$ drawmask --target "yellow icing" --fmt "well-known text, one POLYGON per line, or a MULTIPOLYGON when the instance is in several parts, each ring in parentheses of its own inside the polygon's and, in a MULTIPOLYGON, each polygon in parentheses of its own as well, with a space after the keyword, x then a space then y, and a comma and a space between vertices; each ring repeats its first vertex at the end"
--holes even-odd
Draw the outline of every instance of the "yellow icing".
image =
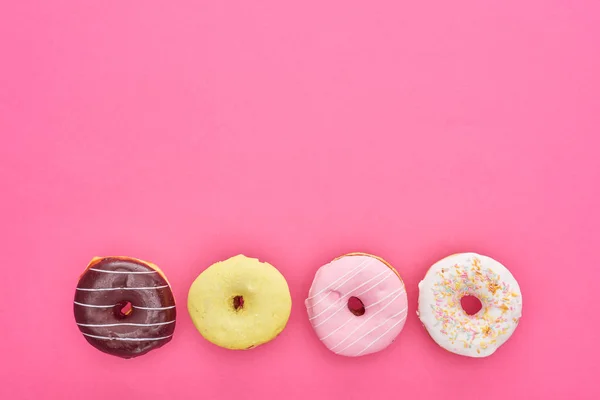
POLYGON ((286 280, 276 268, 259 260, 239 255, 214 264, 200 274, 190 287, 188 298, 188 310, 194 324, 203 337, 216 345, 230 349, 249 349, 272 340, 285 328, 291 312, 291 297, 286 280), (233 305, 235 296, 243 296, 243 306, 236 310, 233 305))

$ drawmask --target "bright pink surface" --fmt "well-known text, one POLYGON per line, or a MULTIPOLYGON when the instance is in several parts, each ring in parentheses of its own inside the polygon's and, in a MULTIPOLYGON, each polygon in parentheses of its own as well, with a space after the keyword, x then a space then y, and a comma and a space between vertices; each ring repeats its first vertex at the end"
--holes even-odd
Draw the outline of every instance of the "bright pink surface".
POLYGON ((36 2, 4 1, 0 7, 0 157, 3 290, 0 349, 0 399, 124 399, 177 398, 212 399, 286 399, 469 398, 600 398, 598 355, 598 249, 600 158, 600 5, 596 0, 400 1, 66 1, 36 2), (509 267, 523 288, 524 316, 514 336, 494 356, 481 360, 463 358, 443 351, 425 334, 416 317, 417 284, 432 262, 459 250, 488 254, 509 267), (156 262, 168 275, 181 306, 174 340, 162 349, 128 362, 102 354, 86 343, 74 323, 71 304, 78 276, 93 255, 127 254, 156 262), (319 343, 307 319, 303 303, 317 267, 350 250, 378 254, 397 267, 407 284, 410 312, 404 331, 388 350, 355 359, 335 356, 319 343), (294 302, 290 323, 278 340, 249 352, 232 352, 212 346, 195 331, 185 309, 187 288, 203 267, 238 253, 261 257, 279 267, 289 281, 294 302))

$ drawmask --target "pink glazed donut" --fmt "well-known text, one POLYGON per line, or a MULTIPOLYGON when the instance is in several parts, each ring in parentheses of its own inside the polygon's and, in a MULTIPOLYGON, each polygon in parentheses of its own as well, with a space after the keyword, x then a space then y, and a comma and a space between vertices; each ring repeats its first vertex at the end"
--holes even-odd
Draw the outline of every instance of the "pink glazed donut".
POLYGON ((305 303, 310 321, 318 337, 328 349, 337 354, 352 357, 360 356, 381 351, 392 343, 403 328, 407 314, 407 296, 403 282, 396 270, 381 258, 363 253, 351 253, 338 258, 320 268, 317 272, 305 303))

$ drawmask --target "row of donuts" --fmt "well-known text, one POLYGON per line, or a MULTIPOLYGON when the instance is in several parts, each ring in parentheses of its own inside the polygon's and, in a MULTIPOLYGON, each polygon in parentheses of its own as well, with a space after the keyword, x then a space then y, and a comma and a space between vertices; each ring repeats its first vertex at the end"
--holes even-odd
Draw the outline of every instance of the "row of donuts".
MULTIPOLYGON (((488 357, 513 334, 520 320, 522 311, 522 296, 518 283, 508 269, 492 258, 474 253, 461 253, 446 257, 433 265, 420 283, 417 315, 431 337, 441 347, 453 353, 473 357, 488 357), (478 299, 481 307, 478 312, 466 312, 460 302, 469 297, 478 299)), ((155 264, 130 257, 94 257, 80 277, 75 293, 74 308, 75 319, 81 333, 91 345, 103 352, 124 358, 133 358, 165 345, 173 338, 176 321, 176 303, 166 276, 155 264)), ((408 302, 404 283, 398 271, 382 258, 364 253, 350 253, 337 258, 318 269, 305 302, 309 320, 319 340, 335 354, 352 357, 367 355, 387 348, 397 337, 403 329, 408 313, 408 302)), ((291 312, 291 296, 286 280, 274 266, 256 259, 240 255, 212 265, 201 273, 189 288, 188 311, 196 328, 205 339, 221 347, 236 350, 246 350, 271 341, 285 328, 291 312)))

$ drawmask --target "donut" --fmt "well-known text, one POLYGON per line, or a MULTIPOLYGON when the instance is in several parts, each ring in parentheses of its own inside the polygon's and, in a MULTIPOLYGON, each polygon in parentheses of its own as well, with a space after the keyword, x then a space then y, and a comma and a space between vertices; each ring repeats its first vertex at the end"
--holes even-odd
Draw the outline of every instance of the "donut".
POLYGON ((323 266, 317 271, 305 303, 310 323, 321 342, 330 350, 339 355, 353 357, 366 355, 380 351, 388 347, 403 329, 407 315, 407 297, 404 284, 400 276, 394 268, 381 258, 364 253, 351 253, 338 258, 323 266))
POLYGON ((90 344, 102 352, 124 358, 131 358, 140 356, 169 342, 174 334, 176 313, 175 300, 166 277, 155 265, 135 258, 118 256, 120 257, 94 257, 80 278, 75 292, 74 305, 74 315, 79 330, 90 344))
POLYGON ((429 269, 424 278, 419 284, 418 316, 429 334, 438 345, 450 352, 469 357, 485 357, 494 353, 502 344, 506 342, 516 329, 522 314, 522 296, 518 283, 506 267, 492 258, 474 253, 453 254, 437 262, 429 269), (461 299, 466 296, 475 296, 481 303, 481 309, 473 315, 469 315, 461 306, 461 299))
POLYGON ((210 342, 218 346, 234 350, 243 350, 250 349, 270 341, 282 332, 286 325, 291 311, 291 295, 286 280, 280 272, 270 264, 242 255, 238 255, 224 261, 215 263, 202 272, 191 285, 188 297, 188 310, 195 326, 202 336, 210 342))

